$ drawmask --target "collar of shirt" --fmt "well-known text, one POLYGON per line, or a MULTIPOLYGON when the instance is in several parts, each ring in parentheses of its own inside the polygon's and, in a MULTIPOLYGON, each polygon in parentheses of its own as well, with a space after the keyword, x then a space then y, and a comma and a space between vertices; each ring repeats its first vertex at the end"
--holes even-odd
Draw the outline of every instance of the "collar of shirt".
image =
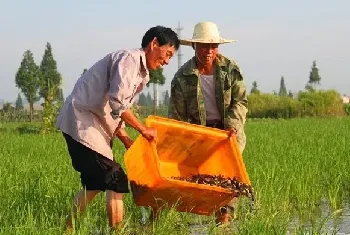
MULTIPOLYGON (((182 74, 186 75, 199 74, 198 72, 198 68, 195 57, 194 55, 184 66, 182 72, 182 74)), ((220 54, 217 54, 217 56, 214 62, 216 68, 217 67, 223 67, 227 66, 227 62, 225 61, 225 57, 220 54)))
POLYGON ((140 51, 141 65, 141 73, 145 73, 145 76, 143 76, 142 84, 145 85, 149 82, 150 78, 149 75, 149 71, 147 67, 145 52, 141 47, 140 51))

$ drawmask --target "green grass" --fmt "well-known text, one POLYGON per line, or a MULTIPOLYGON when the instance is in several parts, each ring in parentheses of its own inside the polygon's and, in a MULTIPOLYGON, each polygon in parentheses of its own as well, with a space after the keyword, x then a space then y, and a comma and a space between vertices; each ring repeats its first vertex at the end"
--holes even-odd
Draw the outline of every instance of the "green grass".
MULTIPOLYGON (((141 210, 133 203, 131 193, 125 196, 126 213, 125 218, 126 224, 121 234, 190 234, 193 224, 203 224, 199 229, 205 229, 207 234, 284 234, 288 231, 292 234, 320 234, 325 231, 327 219, 337 219, 342 213, 342 209, 348 206, 350 195, 350 118, 337 118, 321 119, 308 119, 282 120, 248 120, 247 125, 247 146, 243 155, 247 170, 256 192, 256 209, 252 214, 248 209, 244 200, 240 204, 237 221, 226 228, 215 228, 214 217, 199 216, 187 213, 178 213, 173 209, 165 210, 157 223, 144 225, 140 224, 141 210), (326 212, 320 208, 326 208, 326 212)), ((0 234, 61 234, 65 218, 70 212, 72 198, 81 187, 79 175, 72 168, 63 137, 59 133, 46 136, 35 134, 24 134, 18 131, 18 125, 1 123, 0 131, 0 234)), ((82 219, 78 221, 76 234, 93 234, 98 230, 102 234, 109 234, 104 201, 104 194, 100 194, 88 208, 82 219)), ((124 150, 117 140, 114 149, 115 155, 120 163, 124 150)), ((130 131, 135 138, 137 133, 130 131)))

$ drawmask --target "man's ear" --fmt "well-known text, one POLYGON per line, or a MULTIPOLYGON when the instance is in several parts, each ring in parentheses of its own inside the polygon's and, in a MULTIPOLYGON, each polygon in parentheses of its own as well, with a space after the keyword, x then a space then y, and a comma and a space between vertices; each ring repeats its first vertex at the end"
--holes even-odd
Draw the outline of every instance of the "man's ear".
POLYGON ((159 47, 159 45, 158 41, 156 37, 154 37, 150 44, 150 49, 153 50, 155 49, 153 48, 159 47))

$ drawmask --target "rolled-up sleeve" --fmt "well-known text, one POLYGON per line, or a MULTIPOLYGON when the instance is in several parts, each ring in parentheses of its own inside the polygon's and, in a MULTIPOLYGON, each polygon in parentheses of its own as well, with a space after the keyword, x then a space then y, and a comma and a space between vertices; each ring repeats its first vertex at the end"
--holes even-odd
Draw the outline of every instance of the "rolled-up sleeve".
POLYGON ((112 110, 111 114, 113 119, 120 118, 121 114, 130 107, 131 103, 130 102, 131 97, 133 96, 137 86, 136 82, 138 71, 138 67, 136 59, 132 55, 125 53, 113 59, 111 67, 109 85, 110 83, 109 92, 108 90, 109 103, 112 110))

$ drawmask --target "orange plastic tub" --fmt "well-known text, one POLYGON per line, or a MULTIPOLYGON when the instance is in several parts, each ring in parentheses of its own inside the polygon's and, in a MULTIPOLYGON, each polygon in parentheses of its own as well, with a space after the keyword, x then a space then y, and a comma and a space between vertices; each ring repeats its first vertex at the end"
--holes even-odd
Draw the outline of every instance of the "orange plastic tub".
POLYGON ((184 177, 194 174, 201 174, 222 175, 228 177, 237 177, 239 181, 250 184, 250 182, 235 137, 229 139, 226 131, 191 124, 161 117, 153 116, 149 116, 146 120, 146 126, 156 128, 158 133, 158 137, 156 142, 149 142, 140 135, 125 154, 124 157, 127 173, 135 203, 139 206, 149 206, 156 209, 165 205, 170 206, 174 206, 179 211, 207 215, 211 214, 230 201, 234 196, 232 192, 221 187, 198 184, 177 180, 170 178, 180 176, 184 177))

